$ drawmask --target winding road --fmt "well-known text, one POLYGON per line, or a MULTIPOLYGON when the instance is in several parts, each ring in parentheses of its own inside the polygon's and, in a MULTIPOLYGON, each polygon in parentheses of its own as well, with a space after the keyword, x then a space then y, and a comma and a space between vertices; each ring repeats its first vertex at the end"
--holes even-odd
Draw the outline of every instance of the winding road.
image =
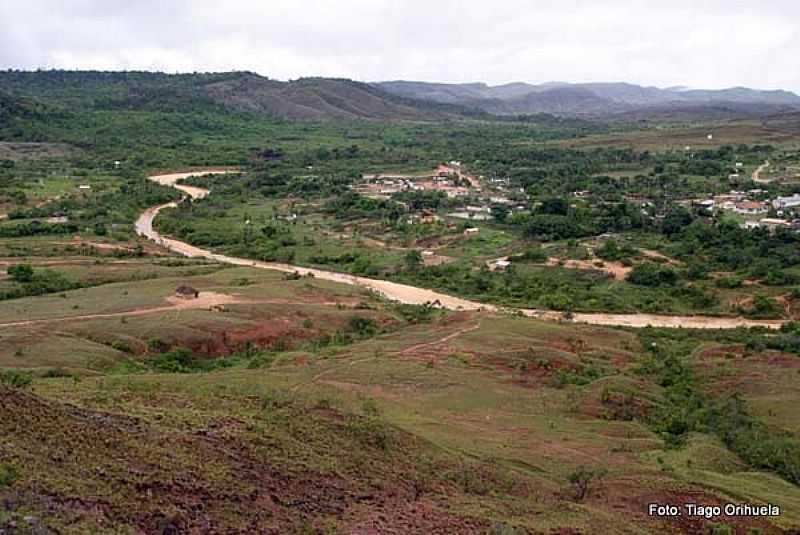
MULTIPOLYGON (((160 211, 178 205, 173 202, 152 207, 144 211, 135 223, 137 233, 172 251, 188 257, 199 257, 228 264, 287 272, 296 272, 302 275, 310 274, 319 279, 363 287, 380 294, 389 299, 408 304, 421 304, 437 302, 443 307, 452 310, 482 310, 495 312, 502 311, 501 307, 460 298, 430 290, 383 280, 374 279, 330 271, 272 262, 264 262, 218 254, 160 234, 153 227, 153 221, 160 211)), ((639 314, 575 313, 571 320, 575 322, 608 326, 647 327, 675 327, 709 329, 726 329, 740 327, 765 327, 778 330, 785 322, 781 320, 751 320, 739 317, 670 316, 639 314)), ((181 184, 178 182, 189 177, 233 172, 219 169, 209 169, 192 172, 152 175, 149 179, 160 184, 174 187, 193 199, 202 199, 211 192, 205 189, 181 184)), ((519 311, 526 316, 555 321, 562 320, 562 312, 525 309, 519 311)))
POLYGON ((761 179, 761 173, 763 172, 770 166, 770 162, 766 161, 757 168, 753 173, 751 178, 754 182, 761 183, 768 183, 772 182, 772 179, 761 179))

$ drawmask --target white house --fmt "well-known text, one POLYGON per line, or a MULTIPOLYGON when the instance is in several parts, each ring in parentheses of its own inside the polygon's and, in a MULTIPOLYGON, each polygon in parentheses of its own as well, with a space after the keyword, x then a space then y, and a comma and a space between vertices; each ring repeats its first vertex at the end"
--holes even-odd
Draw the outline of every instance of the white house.
POLYGON ((773 207, 780 210, 781 209, 791 208, 795 207, 800 206, 800 194, 795 193, 795 194, 789 197, 778 197, 774 200, 772 202, 773 207))

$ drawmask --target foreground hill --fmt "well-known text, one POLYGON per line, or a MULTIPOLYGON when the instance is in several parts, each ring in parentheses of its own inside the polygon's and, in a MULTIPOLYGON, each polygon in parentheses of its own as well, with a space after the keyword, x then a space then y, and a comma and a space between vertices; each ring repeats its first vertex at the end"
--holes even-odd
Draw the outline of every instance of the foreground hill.
POLYGON ((282 82, 246 72, 171 75, 160 73, 134 72, 58 71, 17 72, 0 72, 0 109, 3 114, 22 109, 21 99, 51 106, 56 109, 106 111, 130 110, 159 111, 193 111, 236 110, 254 112, 277 118, 294 120, 355 119, 386 120, 436 120, 461 117, 470 112, 460 107, 417 101, 391 94, 371 85, 343 79, 311 78, 282 82))
POLYGON ((397 81, 374 84, 385 91, 406 97, 471 107, 494 114, 507 115, 546 113, 567 116, 612 116, 624 114, 630 118, 650 114, 661 117, 672 113, 704 117, 707 113, 729 117, 747 117, 800 109, 800 96, 787 91, 763 91, 740 87, 721 90, 689 90, 681 88, 664 89, 625 83, 588 83, 584 84, 550 83, 536 85, 519 83, 491 86, 482 83, 450 84, 397 81))

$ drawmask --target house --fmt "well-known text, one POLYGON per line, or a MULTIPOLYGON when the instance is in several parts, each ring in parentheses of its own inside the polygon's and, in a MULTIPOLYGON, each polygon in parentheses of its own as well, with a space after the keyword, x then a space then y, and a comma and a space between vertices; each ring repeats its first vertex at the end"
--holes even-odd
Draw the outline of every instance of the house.
POLYGON ((182 299, 195 299, 199 297, 199 291, 190 286, 186 285, 181 285, 176 288, 175 292, 175 296, 182 299))
POLYGON ((466 229, 465 228, 464 235, 467 236, 471 236, 479 234, 480 230, 480 229, 475 227, 471 227, 466 229))
POLYGON ((507 260, 497 260, 490 265, 490 269, 494 271, 505 271, 511 264, 511 262, 507 260))
POLYGON ((762 228, 766 228, 770 230, 774 230, 778 228, 792 228, 792 223, 783 219, 771 218, 763 218, 757 221, 748 221, 744 222, 743 227, 747 229, 762 228))
POLYGON ((490 213, 491 211, 490 207, 486 206, 477 206, 469 205, 465 207, 468 212, 479 213, 490 213))
POLYGON ((795 193, 794 195, 787 197, 778 197, 774 200, 772 202, 773 207, 780 210, 781 209, 791 208, 795 207, 800 206, 800 194, 795 193))
POLYGON ((763 202, 757 201, 746 200, 736 203, 734 206, 734 212, 744 215, 755 215, 764 214, 768 212, 767 204, 763 202))
POLYGON ((435 255, 435 252, 431 250, 424 250, 421 252, 421 256, 426 257, 431 257, 435 255))
POLYGON ((92 186, 83 184, 78 186, 78 189, 83 190, 90 190, 92 186))
POLYGON ((782 227, 790 228, 792 225, 790 222, 782 219, 772 218, 762 218, 759 222, 760 226, 767 227, 772 229, 782 227))

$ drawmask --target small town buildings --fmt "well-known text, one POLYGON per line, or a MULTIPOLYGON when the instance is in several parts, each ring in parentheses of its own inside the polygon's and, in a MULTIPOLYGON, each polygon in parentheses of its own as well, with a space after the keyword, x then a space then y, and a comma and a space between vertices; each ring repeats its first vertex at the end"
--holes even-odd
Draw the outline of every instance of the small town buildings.
POLYGON ((743 215, 758 215, 768 213, 768 207, 767 203, 758 201, 746 200, 735 203, 733 211, 736 213, 743 215))
POLYGON ((778 197, 772 201, 772 204, 775 209, 781 210, 800 206, 800 194, 795 193, 794 195, 787 197, 778 197))
POLYGON ((784 227, 788 228, 792 226, 791 222, 782 219, 772 218, 762 218, 759 222, 762 226, 772 228, 777 228, 784 227))
POLYGON ((742 226, 747 229, 762 228, 766 228, 770 230, 774 230, 780 228, 795 228, 793 222, 775 218, 763 218, 757 221, 745 221, 742 226))
POLYGON ((478 213, 490 213, 491 209, 487 206, 479 206, 467 205, 466 208, 467 212, 478 213))

